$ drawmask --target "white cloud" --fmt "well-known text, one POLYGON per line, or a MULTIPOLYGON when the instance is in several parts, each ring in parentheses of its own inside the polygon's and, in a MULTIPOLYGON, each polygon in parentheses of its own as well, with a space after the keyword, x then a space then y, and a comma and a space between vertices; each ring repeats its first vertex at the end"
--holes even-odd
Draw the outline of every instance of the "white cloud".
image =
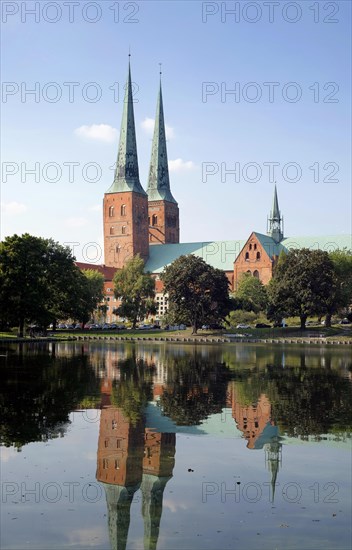
MULTIPOLYGON (((141 123, 141 126, 144 131, 149 135, 153 135, 155 122, 155 119, 150 118, 146 117, 141 123)), ((166 140, 174 138, 174 128, 167 125, 165 125, 165 130, 166 136, 166 140)))
POLYGON ((87 220, 85 218, 81 217, 70 217, 65 220, 65 226, 67 227, 76 228, 85 226, 87 224, 87 220))
POLYGON ((77 136, 94 140, 97 140, 111 143, 117 139, 118 134, 116 129, 109 125, 105 124, 93 124, 89 126, 85 125, 75 129, 74 132, 77 136))
POLYGON ((6 203, 1 203, 1 209, 2 209, 4 213, 11 215, 17 215, 22 214, 28 210, 28 208, 25 204, 14 201, 6 203))
POLYGON ((196 166, 193 161, 183 161, 183 159, 179 158, 174 160, 170 160, 168 163, 169 170, 170 172, 187 171, 192 170, 196 168, 196 166))

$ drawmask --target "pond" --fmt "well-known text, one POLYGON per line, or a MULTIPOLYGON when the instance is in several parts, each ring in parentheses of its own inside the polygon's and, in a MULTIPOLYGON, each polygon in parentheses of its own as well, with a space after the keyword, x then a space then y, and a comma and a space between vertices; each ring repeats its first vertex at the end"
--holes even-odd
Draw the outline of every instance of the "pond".
POLYGON ((113 549, 279 549, 349 549, 351 542, 351 438, 352 418, 351 397, 352 361, 350 347, 273 346, 236 344, 210 345, 92 343, 51 343, 2 346, 0 351, 1 455, 1 549, 113 549))

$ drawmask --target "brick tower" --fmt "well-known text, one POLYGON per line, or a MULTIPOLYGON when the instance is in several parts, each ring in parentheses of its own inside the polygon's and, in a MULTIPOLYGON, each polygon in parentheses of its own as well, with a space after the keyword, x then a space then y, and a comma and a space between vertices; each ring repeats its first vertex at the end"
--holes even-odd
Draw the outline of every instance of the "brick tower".
POLYGON ((177 203, 172 194, 170 188, 164 117, 162 96, 161 81, 160 84, 156 114, 150 166, 148 185, 148 210, 149 232, 149 244, 179 243, 179 209, 177 203))
POLYGON ((149 248, 148 241, 148 197, 141 185, 139 178, 139 174, 136 139, 131 79, 130 63, 129 65, 122 120, 116 169, 113 183, 105 194, 103 204, 104 236, 104 259, 105 265, 120 268, 124 266, 127 260, 139 253, 143 259, 147 261, 149 248))

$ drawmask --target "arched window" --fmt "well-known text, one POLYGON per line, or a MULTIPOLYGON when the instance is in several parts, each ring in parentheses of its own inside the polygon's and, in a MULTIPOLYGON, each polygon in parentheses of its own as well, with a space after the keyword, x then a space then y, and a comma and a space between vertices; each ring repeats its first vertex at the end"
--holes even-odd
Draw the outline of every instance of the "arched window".
POLYGON ((121 205, 121 216, 125 216, 126 214, 126 205, 121 205))
POLYGON ((256 260, 260 260, 261 255, 259 251, 256 253, 256 260))
POLYGON ((121 232, 124 236, 126 233, 126 226, 122 226, 121 232))
POLYGON ((109 209, 109 217, 113 217, 114 215, 114 206, 110 206, 109 209))
POLYGON ((157 225, 157 217, 158 216, 154 215, 152 217, 152 225, 155 226, 157 225))
POLYGON ((115 251, 116 249, 116 253, 119 254, 120 252, 120 245, 117 245, 115 251))
POLYGON ((245 256, 245 260, 249 260, 249 252, 246 252, 245 256))
POLYGON ((257 244, 254 244, 254 250, 258 249, 257 248, 257 244))
POLYGON ((150 227, 150 216, 148 216, 148 224, 150 227))
POLYGON ((252 250, 252 244, 249 245, 249 250, 252 250))
POLYGON ((253 272, 253 276, 257 278, 258 280, 259 278, 259 274, 258 270, 256 270, 253 272))
POLYGON ((110 235, 114 235, 115 234, 114 227, 110 227, 110 235))
POLYGON ((248 271, 246 273, 250 275, 252 274, 250 270, 246 270, 248 271))

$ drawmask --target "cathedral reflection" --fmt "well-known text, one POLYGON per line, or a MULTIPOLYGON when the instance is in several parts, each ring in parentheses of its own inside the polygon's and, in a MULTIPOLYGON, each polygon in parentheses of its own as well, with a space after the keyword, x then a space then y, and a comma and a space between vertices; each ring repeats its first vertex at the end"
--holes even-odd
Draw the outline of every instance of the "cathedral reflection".
POLYGON ((175 433, 158 433, 146 427, 145 418, 143 414, 136 419, 128 418, 122 408, 112 405, 111 400, 113 385, 112 380, 105 379, 102 384, 102 405, 98 446, 96 479, 102 483, 105 491, 108 511, 108 523, 110 543, 113 550, 125 549, 127 542, 130 523, 130 510, 134 495, 140 488, 142 495, 142 513, 144 524, 144 549, 156 549, 162 512, 163 494, 167 483, 172 476, 174 463, 176 437, 175 433))
MULTIPOLYGON (((272 406, 266 394, 262 391, 256 400, 248 401, 242 391, 241 384, 224 378, 223 365, 204 371, 204 360, 202 361, 201 376, 197 370, 198 361, 193 361, 190 373, 183 372, 183 362, 176 362, 177 379, 173 380, 173 375, 157 357, 150 355, 117 357, 110 353, 106 358, 105 375, 101 388, 101 412, 97 459, 97 479, 104 488, 107 502, 109 535, 112 550, 122 550, 126 548, 130 523, 130 510, 136 492, 140 490, 142 504, 141 511, 144 527, 144 549, 156 549, 157 545, 162 514, 163 496, 166 485, 172 477, 175 463, 176 433, 182 432, 183 426, 192 426, 192 419, 196 419, 193 433, 206 433, 208 415, 221 416, 221 410, 230 410, 232 431, 234 436, 237 428, 247 443, 247 448, 251 450, 264 450, 263 457, 271 479, 271 501, 274 501, 275 485, 282 459, 279 431, 272 418, 272 406), (172 406, 165 407, 173 417, 165 416, 159 405, 167 400, 176 400, 178 407, 184 407, 183 396, 190 403, 201 395, 211 396, 211 407, 207 409, 207 399, 203 404, 201 411, 203 419, 193 413, 188 417, 184 416, 189 412, 186 405, 182 414, 175 414, 172 406), (183 390, 180 378, 185 379, 192 375, 192 384, 183 390), (154 407, 154 412, 150 413, 150 407, 154 407), (149 376, 152 368, 153 376, 149 376), (213 391, 216 384, 217 392, 213 391)), ((187 366, 191 359, 187 356, 187 366)))

